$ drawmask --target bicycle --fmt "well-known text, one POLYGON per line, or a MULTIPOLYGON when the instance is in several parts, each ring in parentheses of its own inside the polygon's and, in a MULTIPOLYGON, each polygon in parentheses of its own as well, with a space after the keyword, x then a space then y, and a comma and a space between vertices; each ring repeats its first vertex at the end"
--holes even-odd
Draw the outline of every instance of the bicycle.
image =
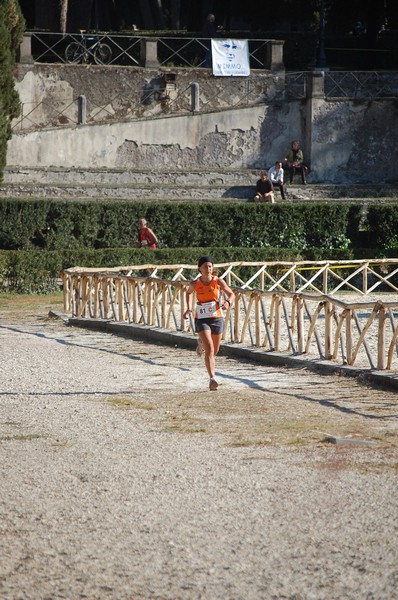
POLYGON ((67 62, 76 64, 87 63, 92 59, 98 65, 105 64, 109 64, 112 58, 112 49, 108 44, 101 42, 96 36, 90 37, 84 35, 85 30, 80 30, 81 40, 79 41, 73 41, 65 48, 65 57, 67 62))

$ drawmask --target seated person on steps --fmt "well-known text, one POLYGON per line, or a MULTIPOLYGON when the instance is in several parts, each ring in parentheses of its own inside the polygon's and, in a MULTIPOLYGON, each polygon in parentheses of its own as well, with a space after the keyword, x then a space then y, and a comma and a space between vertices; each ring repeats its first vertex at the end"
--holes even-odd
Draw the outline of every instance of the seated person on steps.
POLYGON ((290 183, 293 183, 293 179, 296 173, 300 173, 301 175, 302 182, 305 186, 306 182, 306 174, 307 168, 304 164, 304 159, 302 150, 300 148, 300 140, 293 140, 291 143, 291 148, 287 154, 285 161, 284 168, 287 168, 289 171, 290 179, 290 183))
POLYGON ((261 171, 260 178, 257 182, 256 187, 256 194, 254 200, 257 202, 269 202, 274 203, 275 201, 274 199, 273 186, 271 182, 268 178, 268 174, 267 171, 261 171))
POLYGON ((285 200, 285 192, 283 183, 284 179, 284 170, 282 167, 282 161, 277 161, 274 166, 271 167, 268 172, 269 179, 274 187, 277 186, 280 191, 282 199, 285 200))

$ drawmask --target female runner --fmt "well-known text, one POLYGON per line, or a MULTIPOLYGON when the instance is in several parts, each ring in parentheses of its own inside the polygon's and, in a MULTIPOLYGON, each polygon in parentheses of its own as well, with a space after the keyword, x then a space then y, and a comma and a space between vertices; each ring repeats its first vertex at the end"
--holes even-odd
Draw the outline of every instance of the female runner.
POLYGON ((195 330, 199 336, 198 354, 203 350, 205 355, 205 365, 210 378, 209 389, 214 392, 219 385, 215 378, 215 357, 219 350, 224 324, 223 311, 234 302, 235 295, 226 282, 215 274, 213 261, 210 256, 201 256, 198 262, 199 277, 191 282, 186 293, 187 310, 183 313, 184 319, 188 319, 188 315, 192 312, 192 293, 196 293, 197 301, 195 317, 195 330), (226 299, 222 301, 222 295, 226 295, 226 299))

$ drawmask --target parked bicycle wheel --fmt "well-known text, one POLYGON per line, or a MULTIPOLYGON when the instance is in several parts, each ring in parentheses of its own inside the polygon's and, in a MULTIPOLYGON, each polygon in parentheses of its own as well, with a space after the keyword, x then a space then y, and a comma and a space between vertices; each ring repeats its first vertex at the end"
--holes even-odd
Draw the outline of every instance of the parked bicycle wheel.
POLYGON ((76 42, 71 42, 66 48, 65 53, 65 57, 67 62, 74 63, 80 63, 84 62, 85 49, 80 43, 76 42))
POLYGON ((112 57, 112 51, 109 45, 108 45, 104 43, 98 43, 94 51, 94 59, 96 64, 107 64, 111 61, 112 57))

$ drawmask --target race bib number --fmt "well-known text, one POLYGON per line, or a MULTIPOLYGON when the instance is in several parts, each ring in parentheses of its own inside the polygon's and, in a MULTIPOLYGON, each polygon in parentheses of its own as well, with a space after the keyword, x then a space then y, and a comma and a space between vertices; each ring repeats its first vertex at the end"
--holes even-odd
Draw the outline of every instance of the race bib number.
POLYGON ((207 318, 216 316, 217 310, 217 306, 215 301, 211 301, 211 302, 204 303, 200 305, 197 305, 197 314, 199 319, 203 318, 207 318))

